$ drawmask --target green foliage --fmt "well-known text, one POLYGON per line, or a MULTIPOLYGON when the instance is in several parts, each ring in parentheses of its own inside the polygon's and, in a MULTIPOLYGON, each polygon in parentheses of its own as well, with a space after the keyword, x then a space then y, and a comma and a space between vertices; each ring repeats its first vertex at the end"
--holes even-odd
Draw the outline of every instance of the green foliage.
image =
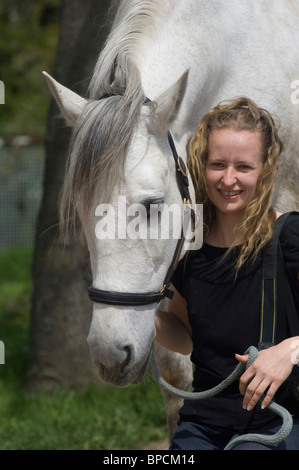
POLYGON ((167 438, 164 407, 160 391, 152 378, 148 376, 143 384, 122 389, 103 385, 89 386, 82 390, 65 390, 28 394, 24 393, 24 385, 28 352, 28 345, 30 302, 32 286, 30 273, 32 254, 32 249, 18 249, 5 252, 0 250, 0 338, 5 344, 5 364, 0 366, 0 450, 44 450, 55 449, 60 450, 71 449, 124 450, 139 449, 151 442, 167 438))
POLYGON ((60 0, 9 0, 1 0, 0 7, 0 25, 1 33, 0 54, 1 59, 0 66, 0 78, 5 84, 5 104, 0 105, 0 135, 6 137, 12 135, 30 135, 34 137, 43 137, 45 131, 46 119, 48 111, 49 96, 42 73, 43 69, 52 72, 56 53, 58 34, 58 17, 60 0))

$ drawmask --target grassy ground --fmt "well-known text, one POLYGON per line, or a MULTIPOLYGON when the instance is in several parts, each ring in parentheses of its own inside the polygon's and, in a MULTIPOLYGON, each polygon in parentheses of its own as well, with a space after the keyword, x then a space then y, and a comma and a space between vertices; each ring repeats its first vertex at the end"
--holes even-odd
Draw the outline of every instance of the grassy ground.
POLYGON ((89 386, 83 390, 44 392, 29 396, 24 393, 23 386, 26 374, 26 365, 28 350, 28 338, 31 290, 30 268, 32 253, 30 249, 0 251, 0 339, 5 343, 5 364, 0 366, 0 450, 9 450, 13 449, 26 450, 70 449, 127 450, 142 448, 152 441, 159 441, 167 438, 164 407, 159 389, 151 377, 147 377, 143 384, 120 390, 110 386, 89 386))

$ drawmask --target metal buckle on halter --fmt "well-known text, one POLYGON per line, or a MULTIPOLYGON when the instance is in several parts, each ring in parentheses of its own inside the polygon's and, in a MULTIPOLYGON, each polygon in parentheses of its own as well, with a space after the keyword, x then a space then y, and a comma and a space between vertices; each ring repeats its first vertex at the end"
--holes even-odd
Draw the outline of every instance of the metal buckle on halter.
POLYGON ((165 289, 166 289, 167 285, 165 283, 160 291, 160 294, 163 294, 165 289))

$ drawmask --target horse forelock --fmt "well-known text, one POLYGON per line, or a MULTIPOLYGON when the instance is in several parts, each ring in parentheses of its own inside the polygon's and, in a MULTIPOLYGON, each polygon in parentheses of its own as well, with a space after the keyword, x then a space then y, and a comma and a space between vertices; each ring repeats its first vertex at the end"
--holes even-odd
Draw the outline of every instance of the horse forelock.
POLYGON ((141 109, 145 96, 142 87, 140 75, 135 59, 137 50, 141 40, 154 28, 155 22, 160 9, 165 7, 165 0, 127 0, 116 2, 118 11, 110 34, 97 62, 89 89, 90 100, 86 106, 73 131, 69 151, 67 169, 60 200, 60 218, 64 221, 74 222, 79 205, 86 215, 94 198, 94 193, 96 186, 101 187, 101 194, 109 194, 121 176, 126 154, 126 148, 139 121, 141 109), (104 94, 111 94, 115 96, 99 100, 104 94))
POLYGON ((62 220, 68 220, 74 222, 79 206, 82 213, 87 215, 95 196, 95 188, 101 188, 99 198, 108 197, 123 175, 123 167, 127 154, 126 150, 140 119, 141 108, 144 102, 144 95, 141 88, 133 95, 116 95, 100 100, 93 100, 88 102, 85 109, 74 128, 69 148, 67 169, 60 201, 60 215, 62 220))

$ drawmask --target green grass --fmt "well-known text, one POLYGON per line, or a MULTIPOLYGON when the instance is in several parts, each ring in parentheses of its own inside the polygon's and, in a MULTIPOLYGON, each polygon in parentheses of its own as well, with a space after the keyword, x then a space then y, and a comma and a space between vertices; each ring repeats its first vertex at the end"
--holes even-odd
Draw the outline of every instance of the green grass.
POLYGON ((0 450, 47 450, 51 449, 64 450, 90 449, 107 450, 139 449, 151 442, 166 439, 167 435, 163 402, 158 386, 151 377, 147 376, 143 384, 122 389, 108 386, 99 386, 91 385, 82 390, 63 390, 48 392, 44 391, 29 395, 24 392, 28 346, 30 303, 32 288, 30 273, 32 250, 28 249, 0 251, 0 339, 5 343, 5 364, 0 366, 0 450))

